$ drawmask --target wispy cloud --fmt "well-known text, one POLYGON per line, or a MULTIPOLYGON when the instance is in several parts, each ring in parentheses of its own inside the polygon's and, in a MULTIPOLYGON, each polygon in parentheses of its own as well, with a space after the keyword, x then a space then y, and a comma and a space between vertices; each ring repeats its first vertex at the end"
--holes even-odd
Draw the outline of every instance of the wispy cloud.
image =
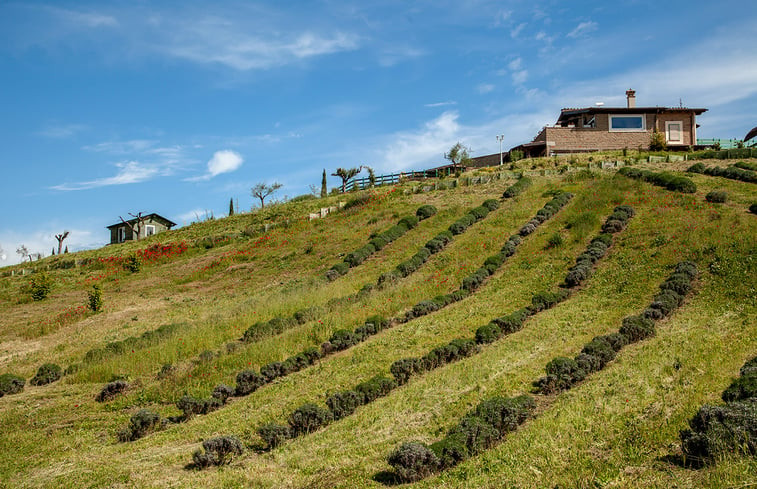
POLYGON ((123 154, 128 154, 146 151, 155 146, 159 142, 155 140, 135 139, 134 140, 118 141, 107 141, 91 145, 87 145, 82 147, 83 150, 95 152, 101 152, 118 155, 123 154))
POLYGON ((591 32, 598 30, 598 23, 593 21, 586 21, 578 24, 572 31, 567 34, 567 37, 572 38, 577 38, 582 37, 586 35, 591 32))
POLYGON ((184 179, 187 181, 197 181, 208 180, 220 174, 233 172, 241 166, 244 160, 240 154, 231 150, 221 150, 214 153, 213 157, 207 162, 207 173, 201 176, 184 179))
POLYGON ((62 125, 49 125, 37 133, 43 136, 54 139, 67 139, 72 137, 79 133, 88 129, 88 126, 83 124, 64 124, 62 125))
POLYGON ((424 50, 419 48, 408 46, 395 46, 381 50, 378 57, 379 63, 382 67, 390 67, 407 60, 420 57, 428 53, 424 50))
POLYGON ((484 94, 492 92, 495 88, 495 85, 486 83, 482 83, 478 85, 477 85, 476 89, 479 94, 484 94))
POLYGON ((214 64, 223 65, 236 70, 245 71, 283 66, 299 60, 358 49, 358 37, 350 33, 336 32, 327 35, 311 32, 270 33, 260 34, 258 29, 253 30, 258 34, 251 34, 249 28, 225 19, 210 19, 199 21, 189 21, 185 24, 173 26, 167 37, 154 45, 154 49, 167 55, 203 64, 214 64))
POLYGON ((105 27, 113 27, 118 25, 117 19, 110 15, 93 12, 86 12, 61 8, 57 7, 47 6, 46 9, 65 23, 70 26, 72 25, 90 28, 105 27))
POLYGON ((448 106, 452 105, 456 105, 458 103, 455 101, 446 101, 442 102, 438 102, 434 103, 424 104, 424 107, 428 107, 430 108, 448 106))
POLYGON ((517 39, 527 24, 525 23, 521 23, 511 29, 510 34, 511 38, 516 39, 517 39))
POLYGON ((146 181, 158 176, 164 176, 169 175, 173 172, 168 168, 157 165, 144 164, 137 161, 128 161, 114 164, 119 170, 116 175, 83 182, 73 183, 66 183, 50 187, 52 190, 67 191, 73 191, 90 189, 99 187, 137 183, 146 181))

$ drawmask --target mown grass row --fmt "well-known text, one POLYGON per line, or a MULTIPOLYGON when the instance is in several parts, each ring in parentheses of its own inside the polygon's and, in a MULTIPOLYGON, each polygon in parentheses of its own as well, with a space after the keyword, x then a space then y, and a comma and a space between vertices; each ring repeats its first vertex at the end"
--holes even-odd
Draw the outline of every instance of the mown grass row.
MULTIPOLYGON (((437 472, 450 468, 469 458, 489 449, 533 415, 537 403, 532 396, 525 394, 511 398, 497 397, 486 399, 465 415, 459 423, 447 431, 445 438, 430 445, 414 441, 403 443, 388 456, 387 461, 393 468, 396 476, 401 482, 417 481, 437 472)), ((588 375, 605 367, 622 347, 654 335, 655 329, 654 321, 670 315, 683 301, 698 273, 696 265, 691 262, 681 262, 660 287, 661 292, 641 315, 626 317, 618 333, 596 337, 586 345, 575 359, 557 357, 548 363, 546 369, 547 376, 533 382, 537 393, 550 394, 564 390, 585 379, 588 375)))

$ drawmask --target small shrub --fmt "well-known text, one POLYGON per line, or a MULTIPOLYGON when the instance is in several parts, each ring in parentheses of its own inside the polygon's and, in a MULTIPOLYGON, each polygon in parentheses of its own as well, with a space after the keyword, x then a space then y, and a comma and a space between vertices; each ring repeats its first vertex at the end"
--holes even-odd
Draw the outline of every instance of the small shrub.
POLYGON ((355 391, 351 390, 332 394, 327 397, 326 404, 332 413, 333 413, 334 419, 338 420, 351 414, 362 404, 364 399, 362 395, 355 391))
POLYGON ((624 318, 619 333, 625 337, 629 344, 639 341, 654 335, 655 331, 654 322, 650 319, 637 315, 624 318))
POLYGON ((30 281, 30 290, 31 296, 34 301, 41 301, 47 297, 52 289, 53 285, 53 279, 45 272, 37 272, 32 277, 30 281))
POLYGON ((30 381, 31 385, 39 386, 49 384, 58 380, 62 377, 62 368, 56 364, 46 363, 39 367, 38 371, 30 381))
POLYGON ((355 335, 352 331, 342 329, 334 332, 329 340, 334 349, 338 351, 346 349, 359 342, 355 335))
POLYGON ((680 434, 682 450, 687 459, 700 463, 708 463, 720 455, 734 453, 752 454, 757 453, 757 399, 751 399, 743 402, 735 402, 722 406, 704 405, 689 422, 690 429, 682 430, 680 434))
POLYGON ((288 421, 294 436, 297 436, 313 432, 333 421, 334 417, 332 413, 328 410, 311 403, 306 403, 295 410, 290 416, 288 421))
POLYGON ((521 193, 530 186, 532 182, 530 178, 526 177, 521 177, 519 180, 505 190, 503 194, 503 198, 513 198, 521 193))
POLYGON ((483 206, 479 206, 472 209, 469 213, 469 214, 474 216, 476 220, 480 220, 485 218, 488 214, 489 213, 489 209, 488 208, 483 206))
POLYGON ((727 194, 725 191, 717 190, 713 190, 706 194, 705 198, 708 202, 715 203, 725 203, 727 200, 727 194))
POLYGON ((431 217, 437 213, 437 208, 432 205, 423 205, 417 209, 416 214, 419 220, 423 220, 431 217))
POLYGON ((502 331, 500 327, 494 322, 491 322, 478 328, 475 333, 475 338, 477 343, 481 344, 485 344, 492 343, 501 337, 502 331))
POLYGON ((293 437, 292 429, 286 425, 281 425, 274 423, 268 423, 261 426, 257 429, 257 433, 267 445, 270 450, 280 445, 285 441, 293 437))
POLYGON ((482 204, 482 206, 487 208, 490 212, 497 210, 499 207, 499 203, 497 200, 493 199, 486 199, 482 204))
POLYGON ((390 368, 391 373, 399 385, 403 385, 408 381, 410 377, 424 370, 424 362, 418 358, 405 358, 393 362, 390 368))
POLYGON ((25 383, 25 379, 16 375, 8 373, 0 375, 0 397, 7 395, 15 394, 22 391, 24 387, 25 383))
POLYGON ((348 263, 344 262, 340 262, 331 267, 331 268, 326 274, 326 278, 330 281, 336 280, 339 277, 346 274, 350 267, 348 263))
POLYGON ((752 398, 757 398, 757 372, 746 375, 743 375, 732 382, 732 384, 722 393, 722 399, 726 402, 731 402, 745 400, 752 398))
MULTIPOLYGON (((500 432, 484 419, 478 416, 468 415, 456 426, 449 431, 448 438, 453 438, 457 437, 463 441, 467 449, 470 454, 476 454, 493 446, 500 436, 500 432)), ((440 457, 444 463, 444 457, 440 457)))
POLYGON ((94 284, 91 291, 88 292, 88 306, 91 311, 95 312, 99 312, 102 310, 103 306, 102 292, 100 287, 98 284, 94 284))
POLYGON ((560 290, 556 292, 552 292, 546 291, 535 294, 532 298, 532 305, 531 307, 533 311, 538 312, 548 309, 561 302, 567 298, 569 294, 566 290, 560 290))
POLYGON ((183 416, 185 419, 189 419, 195 415, 203 415, 213 411, 221 407, 222 403, 218 398, 202 399, 196 398, 185 394, 180 400, 176 402, 176 407, 184 413, 183 416))
POLYGON ((405 226, 408 230, 411 229, 415 228, 418 224, 420 219, 416 216, 406 216, 401 219, 400 220, 397 225, 400 226, 405 226))
POLYGON ((200 468, 223 465, 228 464, 235 455, 240 455, 244 452, 242 444, 238 438, 234 436, 222 436, 205 440, 202 445, 205 452, 198 450, 193 454, 193 460, 195 467, 200 468))
POLYGON ((357 385, 354 390, 363 397, 363 404, 369 403, 380 397, 383 397, 397 387, 398 383, 393 379, 382 376, 377 376, 357 385))
POLYGON ((479 417, 499 432, 500 436, 513 431, 526 420, 536 407, 535 401, 531 396, 525 395, 510 398, 496 397, 486 399, 479 404, 470 414, 470 415, 479 417))
POLYGON ((556 232, 549 237, 547 241, 547 248, 553 248, 558 247, 562 245, 564 241, 562 236, 561 234, 556 232))
POLYGON ((437 456, 426 445, 419 442, 405 442, 388 456, 387 462, 393 467, 395 472, 401 481, 406 482, 412 482, 420 480, 430 475, 439 468, 440 462, 437 456))
POLYGON ((143 437, 152 432, 159 430, 162 426, 161 418, 158 414, 146 409, 141 409, 131 417, 127 427, 119 431, 117 435, 119 441, 126 442, 135 440, 143 437))
POLYGON ((127 390, 128 386, 128 383, 122 380, 116 380, 105 385, 95 399, 98 402, 105 402, 113 399, 127 390))
POLYGON ((123 269, 132 273, 136 273, 140 271, 141 267, 141 262, 139 258, 136 254, 130 254, 125 258, 123 262, 123 269))
POLYGON ((213 390, 210 396, 218 400, 222 403, 226 403, 227 399, 234 395, 234 389, 228 385, 222 384, 218 384, 213 390))

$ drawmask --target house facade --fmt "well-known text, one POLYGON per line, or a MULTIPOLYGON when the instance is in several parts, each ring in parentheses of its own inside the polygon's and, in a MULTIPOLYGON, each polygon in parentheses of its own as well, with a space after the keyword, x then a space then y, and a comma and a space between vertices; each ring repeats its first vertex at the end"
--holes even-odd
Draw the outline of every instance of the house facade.
POLYGON ((684 149, 697 145, 696 131, 697 127, 696 117, 708 110, 703 108, 669 107, 636 107, 635 91, 627 90, 627 107, 604 107, 600 105, 594 107, 562 109, 559 117, 554 126, 545 126, 531 142, 512 148, 523 152, 526 157, 547 156, 559 154, 642 148, 649 148, 652 135, 655 131, 663 134, 669 149, 684 149))
POLYGON ((138 230, 139 234, 138 236, 132 228, 136 226, 138 220, 136 218, 114 224, 106 227, 110 232, 110 244, 122 243, 128 241, 144 238, 170 229, 177 224, 155 213, 153 213, 142 217, 142 226, 138 230))

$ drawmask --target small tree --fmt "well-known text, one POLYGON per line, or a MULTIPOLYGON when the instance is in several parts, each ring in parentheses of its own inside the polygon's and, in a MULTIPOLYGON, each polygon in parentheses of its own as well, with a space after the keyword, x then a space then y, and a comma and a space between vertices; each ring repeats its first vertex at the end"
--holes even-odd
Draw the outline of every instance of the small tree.
POLYGON ((655 129, 651 136, 649 149, 652 151, 663 151, 667 149, 667 144, 664 133, 659 132, 655 129))
POLYGON ((342 180, 342 193, 346 193, 346 185, 347 181, 356 176, 363 168, 361 165, 360 167, 347 169, 343 168, 337 168, 336 172, 331 176, 339 176, 342 180))
POLYGON ((264 200, 273 193, 277 190, 282 187, 282 184, 275 182, 270 185, 263 183, 258 183, 252 187, 251 192, 253 197, 260 199, 261 204, 261 208, 264 208, 264 200))
POLYGON ((323 171, 322 178, 320 194, 320 197, 323 198, 327 196, 328 195, 327 182, 327 178, 325 168, 323 171))
POLYGON ((229 208, 229 212, 228 216, 233 216, 234 214, 234 207, 233 198, 231 198, 230 201, 229 208))
POLYGON ((88 294, 88 308, 93 312, 99 312, 102 310, 103 304, 102 294, 100 286, 98 284, 94 284, 91 291, 88 294))
POLYGON ((32 258, 32 257, 28 249, 25 245, 22 244, 17 248, 16 253, 21 256, 22 260, 22 261, 26 259, 28 257, 31 262, 32 258))
POLYGON ((142 215, 142 212, 138 212, 136 215, 131 213, 128 214, 134 218, 129 221, 124 220, 120 215, 119 219, 131 229, 132 233, 136 240, 140 240, 140 233, 143 228, 146 217, 142 215))
POLYGON ((67 238, 70 233, 70 232, 66 230, 61 234, 55 235, 55 237, 58 242, 58 254, 61 254, 63 241, 67 238))
POLYGON ((469 149, 465 147, 458 141, 445 155, 445 159, 449 160, 453 165, 458 166, 467 166, 470 164, 469 149))
POLYGON ((372 187, 370 188, 375 187, 376 181, 376 176, 374 170, 370 167, 366 167, 366 168, 368 172, 369 186, 372 187))

